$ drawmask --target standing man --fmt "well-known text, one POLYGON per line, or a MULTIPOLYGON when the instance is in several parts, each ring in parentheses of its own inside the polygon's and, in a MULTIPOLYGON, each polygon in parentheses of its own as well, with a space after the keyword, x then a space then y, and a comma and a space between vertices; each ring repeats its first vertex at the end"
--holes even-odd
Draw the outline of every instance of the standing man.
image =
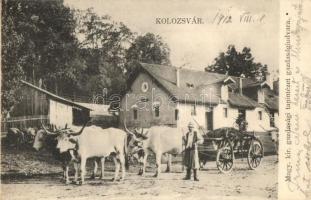
POLYGON ((184 165, 185 165, 187 169, 187 173, 185 178, 183 179, 186 180, 190 180, 191 178, 191 171, 193 168, 194 177, 194 181, 199 181, 198 177, 197 176, 197 170, 200 166, 199 165, 198 148, 198 144, 202 144, 203 142, 203 138, 201 134, 199 134, 195 131, 194 130, 194 126, 191 122, 188 124, 188 128, 189 130, 186 135, 183 139, 185 146, 184 165))

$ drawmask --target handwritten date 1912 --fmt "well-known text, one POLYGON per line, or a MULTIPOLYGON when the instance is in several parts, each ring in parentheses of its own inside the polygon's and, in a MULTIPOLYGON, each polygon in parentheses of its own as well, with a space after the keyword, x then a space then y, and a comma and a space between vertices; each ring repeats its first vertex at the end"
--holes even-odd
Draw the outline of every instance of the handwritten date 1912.
POLYGON ((252 23, 263 23, 266 16, 265 14, 256 14, 246 11, 237 16, 231 13, 231 8, 230 8, 226 10, 219 10, 213 18, 212 23, 218 25, 234 23, 234 22, 239 23, 249 24, 252 23), (239 22, 238 20, 239 18, 239 22))

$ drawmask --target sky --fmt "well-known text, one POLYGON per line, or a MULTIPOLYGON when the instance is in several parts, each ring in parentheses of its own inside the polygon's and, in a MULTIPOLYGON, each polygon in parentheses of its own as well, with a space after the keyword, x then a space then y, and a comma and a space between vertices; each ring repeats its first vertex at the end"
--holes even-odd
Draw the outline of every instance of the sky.
POLYGON ((263 64, 267 64, 270 73, 278 69, 279 55, 279 6, 278 1, 270 0, 233 0, 231 1, 193 0, 91 0, 65 0, 65 5, 78 9, 85 9, 93 7, 95 12, 100 15, 110 15, 113 21, 124 22, 130 29, 138 34, 143 34, 150 32, 160 35, 170 48, 171 52, 170 58, 173 66, 202 70, 208 65, 213 63, 214 58, 221 52, 226 50, 229 44, 234 44, 239 51, 246 46, 251 48, 255 61, 263 64), (203 24, 156 24, 156 18, 185 18, 202 18, 203 24), (239 21, 245 12, 255 20, 249 23, 239 21), (221 16, 227 17, 231 16, 231 23, 217 23, 221 16))

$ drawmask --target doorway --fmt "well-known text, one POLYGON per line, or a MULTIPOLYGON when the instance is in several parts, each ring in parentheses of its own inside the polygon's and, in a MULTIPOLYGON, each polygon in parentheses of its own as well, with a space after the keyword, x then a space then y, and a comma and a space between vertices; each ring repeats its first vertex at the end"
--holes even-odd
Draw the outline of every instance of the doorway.
POLYGON ((210 131, 213 130, 213 109, 211 106, 208 111, 205 113, 206 121, 206 129, 210 131))
POLYGON ((241 115, 243 120, 246 121, 246 111, 243 109, 244 110, 240 109, 238 110, 239 116, 241 115))

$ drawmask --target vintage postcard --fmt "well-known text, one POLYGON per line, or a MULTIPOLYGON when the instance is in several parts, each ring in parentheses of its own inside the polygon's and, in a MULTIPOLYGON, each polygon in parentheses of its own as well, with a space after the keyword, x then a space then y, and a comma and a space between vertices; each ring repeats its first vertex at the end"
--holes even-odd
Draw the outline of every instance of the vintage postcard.
POLYGON ((216 1, 208 0, 1 0, 1 184, 1 199, 174 199, 248 199, 265 199, 298 200, 311 199, 311 72, 310 63, 311 35, 311 0, 227 0, 216 1))

